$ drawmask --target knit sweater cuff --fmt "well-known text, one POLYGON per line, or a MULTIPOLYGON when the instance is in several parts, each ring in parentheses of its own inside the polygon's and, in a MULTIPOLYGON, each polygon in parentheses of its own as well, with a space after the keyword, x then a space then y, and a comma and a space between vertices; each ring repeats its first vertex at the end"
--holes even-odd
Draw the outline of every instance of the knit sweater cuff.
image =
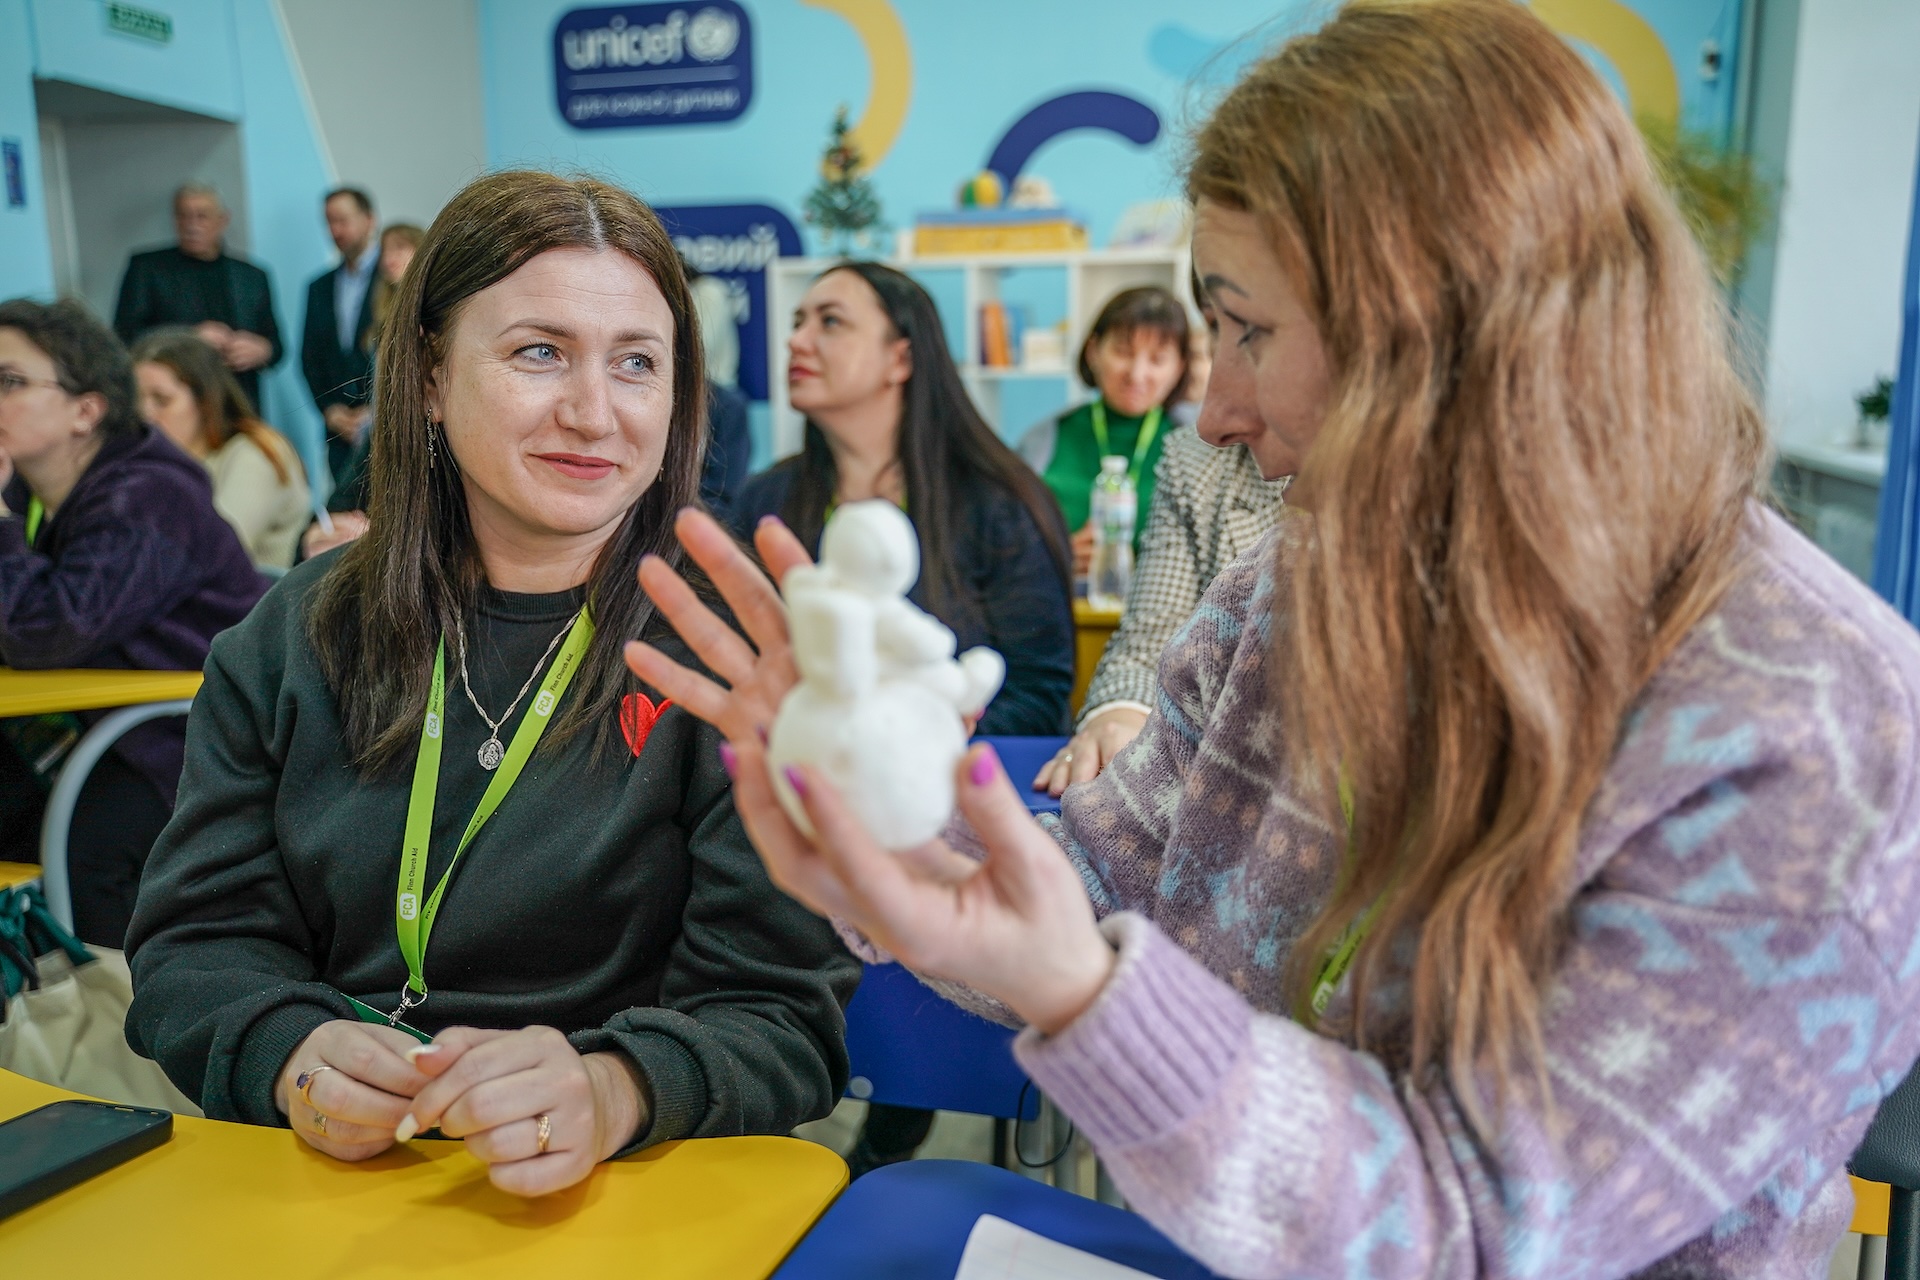
MULTIPOLYGON (((286 1127, 289 1119, 279 1112, 274 1096, 278 1078, 299 1045, 324 1023, 340 1019, 340 1014, 325 1006, 311 1003, 290 1003, 274 1008, 256 1020, 246 1032, 235 1055, 229 1083, 229 1095, 237 1114, 231 1118, 249 1124, 286 1127)), ((208 1108, 210 1118, 229 1119, 214 1113, 215 1108, 208 1108)))
POLYGON ((1046 1037, 1030 1026, 1015 1041, 1015 1055, 1034 1081, 1099 1147, 1117 1148, 1154 1140, 1182 1127, 1209 1106, 1251 1042, 1251 1010, 1244 1000, 1138 914, 1119 913, 1101 922, 1102 932, 1121 952, 1115 971, 1091 1007, 1060 1032, 1046 1037))
POLYGON ((695 1056, 677 1039, 654 1032, 592 1028, 568 1035, 569 1043, 581 1054, 605 1051, 621 1051, 634 1063, 646 1087, 647 1119, 636 1132, 631 1142, 611 1158, 618 1158, 656 1144, 691 1137, 705 1118, 709 1103, 705 1074, 695 1056))

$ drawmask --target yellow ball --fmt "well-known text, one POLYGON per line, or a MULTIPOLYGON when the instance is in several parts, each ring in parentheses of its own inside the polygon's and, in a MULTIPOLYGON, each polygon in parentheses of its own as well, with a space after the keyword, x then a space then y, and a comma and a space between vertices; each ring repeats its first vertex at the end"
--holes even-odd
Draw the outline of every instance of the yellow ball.
POLYGON ((998 174, 991 170, 983 170, 964 183, 960 192, 960 202, 963 207, 974 208, 995 208, 1000 206, 1004 198, 1004 186, 998 174))

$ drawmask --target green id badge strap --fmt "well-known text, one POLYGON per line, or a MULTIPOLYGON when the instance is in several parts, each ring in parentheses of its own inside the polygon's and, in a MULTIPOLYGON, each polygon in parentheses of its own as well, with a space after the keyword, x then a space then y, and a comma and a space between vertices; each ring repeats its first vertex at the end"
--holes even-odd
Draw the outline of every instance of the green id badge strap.
POLYGON ((347 994, 345 997, 352 1006, 360 1021, 365 1023, 393 1026, 424 1044, 430 1044, 433 1040, 432 1036, 404 1022, 391 1022, 388 1015, 347 994))

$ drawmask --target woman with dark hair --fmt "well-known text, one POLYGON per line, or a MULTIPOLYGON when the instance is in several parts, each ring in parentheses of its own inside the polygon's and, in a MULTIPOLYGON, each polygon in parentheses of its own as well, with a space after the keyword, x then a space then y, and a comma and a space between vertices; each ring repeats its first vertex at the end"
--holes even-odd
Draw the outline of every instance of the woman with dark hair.
POLYGON ((1151 505, 1157 467, 1191 368, 1192 332, 1186 308, 1172 292, 1156 286, 1137 286, 1114 295, 1099 311, 1082 345, 1077 366, 1080 379, 1097 393, 1094 399, 1033 427, 1020 439, 1019 454, 1057 497, 1073 535, 1074 573, 1085 575, 1092 555, 1091 490, 1104 456, 1126 457, 1142 517, 1134 532, 1137 551, 1151 505))
POLYGON ((626 636, 666 636, 634 573, 647 554, 675 561, 674 513, 695 500, 702 445, 702 366, 696 326, 674 248, 655 215, 631 194, 598 181, 512 171, 475 180, 443 210, 402 281, 378 359, 369 532, 346 548, 297 567, 210 655, 177 816, 155 849, 131 935, 135 995, 128 1037, 213 1117, 294 1128, 309 1145, 341 1159, 364 1159, 431 1127, 463 1140, 501 1188, 530 1195, 577 1183, 598 1160, 651 1143, 692 1136, 782 1132, 830 1110, 846 1081, 842 1010, 858 971, 826 926, 768 883, 738 823, 712 731, 636 683, 620 660, 626 636))
MULTIPOLYGON (((43 304, 19 298, 0 304, 0 658, 14 668, 87 667, 174 670, 200 669, 214 636, 244 617, 266 588, 233 532, 214 510, 207 472, 137 417, 134 380, 126 349, 77 301, 43 304)), ((177 719, 136 726, 95 767, 81 793, 69 841, 75 930, 83 940, 108 948, 122 946, 144 863, 173 803, 184 749, 184 728, 177 719)), ((0 750, 0 784, 8 846, 31 848, 44 795, 34 762, 49 772, 71 741, 71 728, 36 719, 6 722, 8 745, 0 750)))
POLYGON ((302 460, 286 438, 258 418, 222 358, 190 329, 176 327, 151 331, 134 344, 133 359, 142 417, 206 467, 212 479, 214 508, 233 526, 256 565, 283 570, 289 567, 312 509, 302 460))
POLYGON ((899 271, 874 263, 848 262, 816 278, 796 309, 789 345, 789 402, 808 417, 802 451, 748 481, 734 506, 733 523, 743 537, 768 515, 778 516, 810 550, 816 550, 826 518, 841 503, 880 497, 895 502, 912 517, 921 545, 921 575, 910 597, 954 631, 960 648, 989 645, 1007 660, 1006 682, 979 722, 984 734, 1043 735, 1066 732, 1074 646, 1065 530, 1052 495, 991 430, 971 403, 949 354, 935 303, 921 286, 899 271))

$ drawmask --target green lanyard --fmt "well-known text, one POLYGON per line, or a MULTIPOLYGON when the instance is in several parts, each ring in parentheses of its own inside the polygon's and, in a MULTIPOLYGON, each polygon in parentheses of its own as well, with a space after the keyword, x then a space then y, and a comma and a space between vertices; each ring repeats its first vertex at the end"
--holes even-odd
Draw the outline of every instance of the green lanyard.
MULTIPOLYGON (((1163 412, 1161 406, 1155 406, 1146 416, 1140 429, 1128 473, 1137 489, 1142 465, 1156 438, 1162 422, 1163 412)), ((1098 449, 1103 458, 1111 454, 1104 403, 1104 399, 1097 399, 1091 406, 1092 425, 1098 449)))
POLYGON ((41 500, 36 495, 29 498, 26 514, 26 537, 29 548, 33 545, 45 515, 45 509, 41 500))
MULTIPOLYGON (((1386 895, 1382 894, 1363 914, 1350 924, 1324 959, 1311 996, 1310 1005, 1316 1019, 1322 1015, 1339 985, 1346 975, 1386 901, 1386 895)), ((1339 797, 1351 844, 1354 808, 1351 788, 1343 771, 1338 783, 1339 797)))
POLYGON ((428 993, 422 966, 436 913, 461 856, 516 782, 593 640, 594 627, 584 607, 576 620, 470 820, 445 873, 423 905, 421 900, 437 790, 442 741, 445 670, 444 635, 437 648, 433 676, 405 825, 404 846, 396 899, 396 931, 410 977, 388 1022, 396 1024, 408 1010, 423 1003, 428 993))

